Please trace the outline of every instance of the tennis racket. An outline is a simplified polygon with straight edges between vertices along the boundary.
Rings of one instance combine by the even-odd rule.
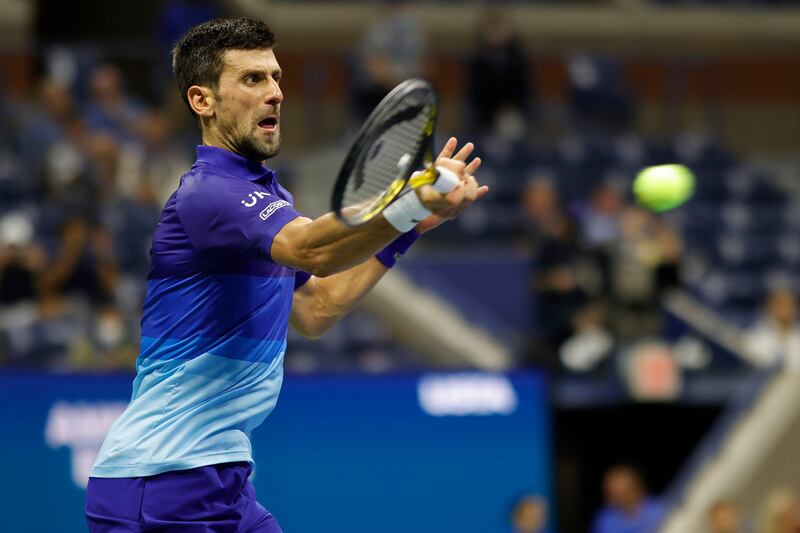
[[[403,82],[391,91],[378,105],[366,120],[349,151],[338,176],[332,195],[332,211],[348,226],[358,226],[375,218],[404,192],[428,184],[433,184],[441,192],[448,192],[456,187],[459,181],[455,174],[436,171],[433,158],[433,140],[438,108],[438,96],[429,82],[419,79],[411,79]]]

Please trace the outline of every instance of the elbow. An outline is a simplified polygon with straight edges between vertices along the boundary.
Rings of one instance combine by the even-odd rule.
[[[324,252],[315,252],[307,255],[305,262],[306,265],[304,270],[310,273],[317,278],[324,278],[332,275],[340,271],[334,257]]]
[[[320,265],[312,265],[310,268],[310,273],[314,276],[318,278],[323,278],[328,277],[338,272],[338,270],[326,264],[322,264]]]
[[[307,310],[304,319],[299,321],[300,328],[296,328],[301,335],[309,339],[317,340],[334,327],[334,326],[347,311],[345,307],[336,302],[331,299],[329,294],[322,293],[314,306]]]
[[[311,220],[305,219],[297,222],[293,221],[288,224],[274,237],[270,250],[271,257],[276,262],[302,270],[320,278],[329,276],[341,270],[342,255],[332,253],[329,244],[321,243],[315,238],[309,229],[312,224]]]
[[[295,326],[295,330],[303,337],[312,340],[317,340],[330,330],[334,323],[324,320],[314,319],[303,323],[301,327]]]
[[[309,273],[318,278],[326,277],[331,275],[331,264],[329,255],[320,247],[313,246],[308,243],[302,241],[292,246],[293,250],[292,257],[288,264]]]

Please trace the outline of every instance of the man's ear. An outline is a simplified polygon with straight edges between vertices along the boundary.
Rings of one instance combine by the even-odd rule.
[[[198,116],[208,118],[214,115],[216,102],[217,102],[214,92],[211,88],[202,86],[192,85],[187,92],[188,100],[192,109]]]

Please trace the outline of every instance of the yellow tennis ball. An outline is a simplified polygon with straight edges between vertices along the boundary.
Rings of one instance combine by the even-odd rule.
[[[649,209],[660,212],[675,208],[687,201],[693,195],[695,184],[694,176],[690,169],[683,165],[677,164],[666,164],[644,168],[637,175],[633,183],[633,191],[638,202]]]

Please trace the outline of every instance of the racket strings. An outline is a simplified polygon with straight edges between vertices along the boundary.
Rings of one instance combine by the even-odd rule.
[[[431,142],[438,106],[438,99],[432,86],[423,80],[416,79],[403,82],[385,97],[365,122],[346,157],[333,192],[332,207],[341,220],[350,225],[362,224],[377,215],[408,187],[407,181],[411,174],[421,166],[431,162]]]
[[[394,124],[379,136],[366,148],[366,155],[363,166],[354,170],[361,173],[362,179],[351,179],[345,191],[342,205],[347,206],[363,204],[363,209],[369,209],[369,200],[379,198],[398,177],[404,178],[412,171],[417,169],[405,168],[412,162],[425,139],[424,130],[429,121],[430,105],[425,105],[418,114],[411,119]]]

